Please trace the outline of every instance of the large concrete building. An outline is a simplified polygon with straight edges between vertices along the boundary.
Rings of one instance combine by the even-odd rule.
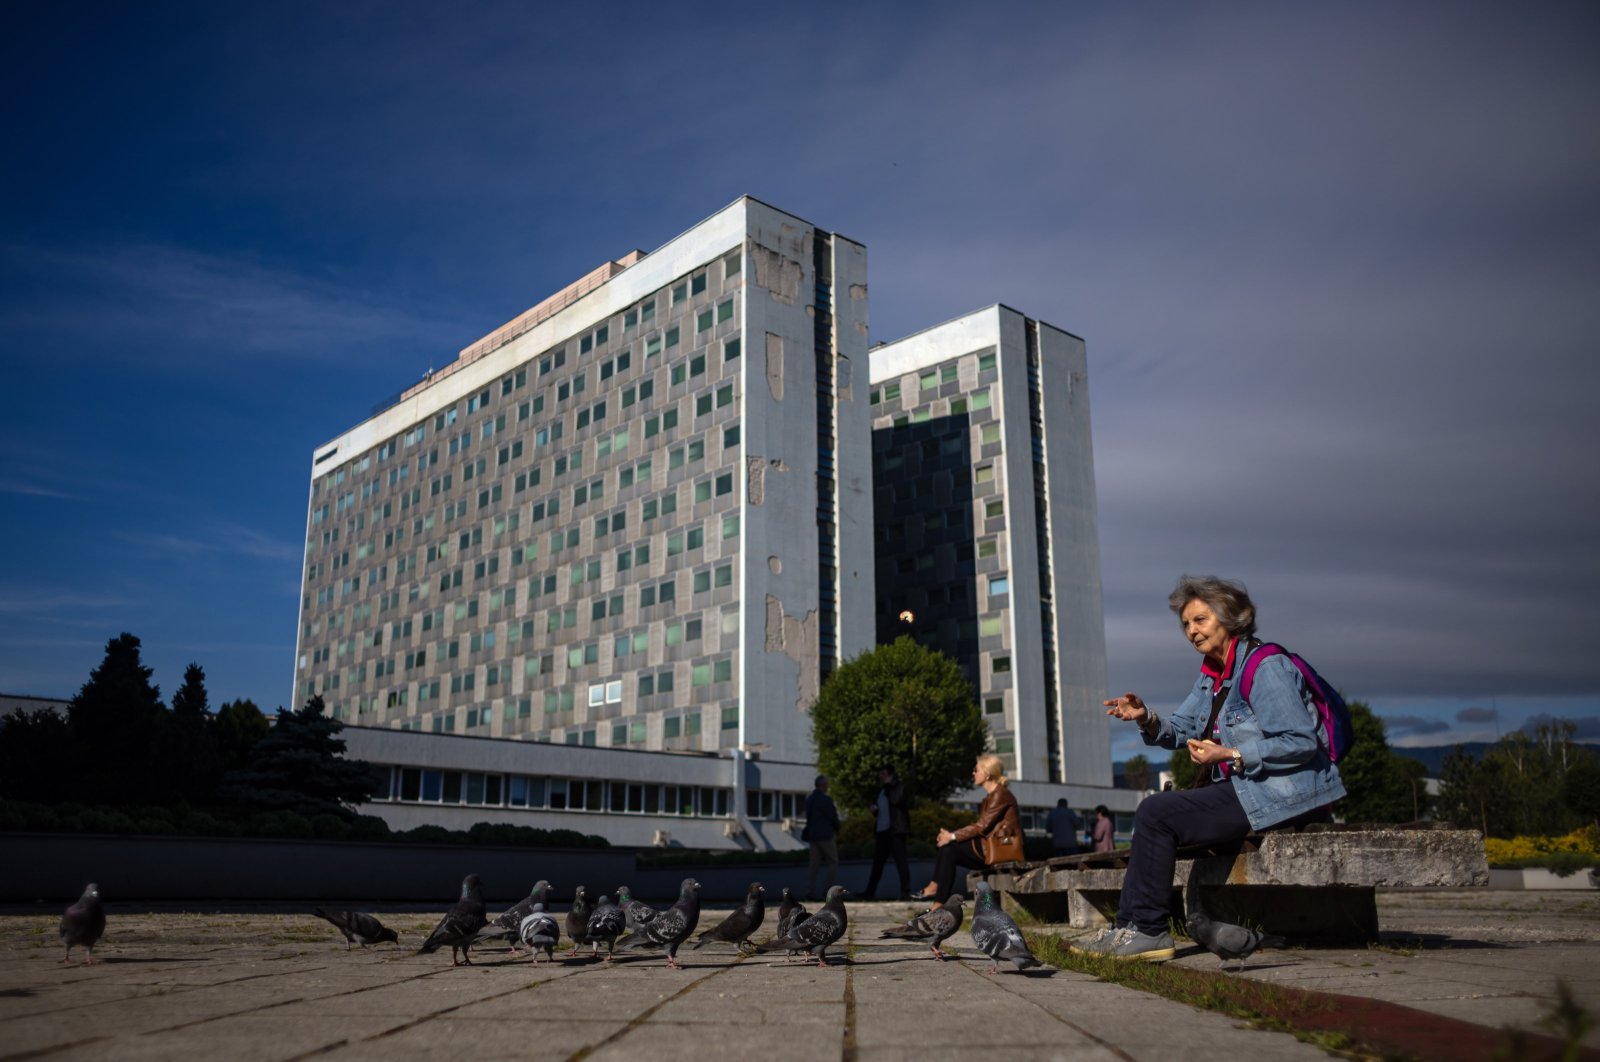
[[[873,645],[883,628],[874,608],[885,551],[873,543],[873,413],[869,401],[866,255],[861,244],[745,197],[656,250],[612,261],[491,333],[313,455],[294,701],[319,695],[348,728],[349,753],[388,767],[389,786],[373,808],[397,826],[499,820],[604,833],[618,843],[788,846],[812,774],[808,706],[834,666]],[[1041,708],[1020,673],[995,732],[1023,780],[1109,782],[1109,762],[1091,765],[1035,739],[1062,710]],[[1092,640],[1058,642],[1087,660],[1103,652],[1097,579],[1078,579],[1077,561],[1094,564],[1092,472],[1049,555],[1078,549],[1067,584],[1041,576],[1026,585],[1093,590],[1069,617],[1095,627]],[[1086,405],[1063,419],[1074,460],[1088,460]],[[872,366],[923,357],[916,337],[873,352]],[[1026,372],[1007,367],[1019,395],[996,402],[994,413],[1027,409]],[[1006,621],[1008,645],[1039,637],[1039,617]],[[1026,421],[1006,426],[1006,446],[1028,447]],[[1091,666],[1065,670],[1071,682],[1090,682]],[[989,343],[1010,364],[1011,337]]]
[[[1080,338],[996,305],[871,350],[874,488],[876,496],[877,629],[880,642],[906,632],[959,661],[977,693],[997,751],[1018,780],[1110,786],[1109,728],[1103,711],[1105,656],[1085,344]]]

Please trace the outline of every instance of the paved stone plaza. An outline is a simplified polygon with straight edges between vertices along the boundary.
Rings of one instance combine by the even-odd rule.
[[[911,912],[907,904],[853,904],[849,961],[824,970],[767,956],[740,959],[724,944],[682,953],[688,969],[670,971],[660,956],[630,957],[608,966],[586,958],[535,965],[498,945],[480,949],[473,966],[451,969],[448,956],[411,954],[437,913],[379,912],[409,946],[346,950],[335,929],[309,916],[281,911],[213,914],[172,910],[128,911],[113,903],[97,966],[62,966],[55,910],[0,916],[0,1059],[226,1059],[230,1062],[307,1058],[672,1059],[764,1056],[769,1059],[947,1059],[994,1051],[1009,1059],[1326,1059],[1326,1054],[1285,1034],[1251,1029],[1228,1017],[1061,970],[992,976],[964,932],[953,939],[962,960],[938,964],[922,946],[878,939],[879,931]],[[1548,1009],[1558,977],[1566,980],[1591,1014],[1600,1012],[1600,897],[1593,893],[1471,892],[1380,894],[1387,942],[1375,950],[1274,950],[1253,956],[1244,975],[1324,991],[1378,998],[1483,1025],[1487,1041],[1505,1024],[1531,1028]],[[1214,970],[1216,958],[1180,950],[1180,963]]]

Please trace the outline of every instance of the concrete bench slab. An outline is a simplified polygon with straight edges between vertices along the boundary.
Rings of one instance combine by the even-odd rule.
[[[1193,848],[1180,850],[1173,878],[1175,920],[1182,922],[1181,892],[1193,874],[1206,908],[1214,917],[1262,928],[1304,943],[1347,943],[1377,940],[1376,887],[1485,887],[1490,881],[1480,832],[1433,824],[1394,826],[1316,824],[1303,828],[1254,834],[1226,849]],[[977,874],[1035,916],[1087,930],[1103,924],[1114,915],[1126,869],[1129,849],[1064,857],[1038,862],[1005,865]]]

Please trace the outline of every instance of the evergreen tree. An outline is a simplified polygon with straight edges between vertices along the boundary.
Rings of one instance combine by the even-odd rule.
[[[1387,823],[1413,821],[1425,807],[1426,794],[1408,761],[1395,754],[1388,744],[1385,724],[1364,701],[1348,701],[1355,737],[1354,745],[1336,765],[1348,794],[1337,808],[1343,820],[1355,823]]]
[[[226,771],[241,769],[249,765],[251,749],[271,730],[271,722],[252,700],[242,699],[224,703],[217,712],[212,727],[222,767]]]
[[[973,762],[983,752],[987,730],[970,687],[956,662],[904,635],[892,643],[866,651],[833,671],[812,708],[812,733],[821,773],[828,774],[840,803],[849,808],[866,808],[878,790],[877,769],[892,764],[914,798],[938,801],[969,784]]]
[[[152,670],[142,664],[139,638],[125,632],[108,642],[104,659],[70,703],[68,717],[72,746],[73,793],[86,802],[148,804],[160,795],[161,783],[150,763],[151,749],[164,714],[158,687],[151,682]]]
[[[186,668],[183,685],[173,694],[171,711],[166,713],[157,732],[152,753],[152,765],[161,785],[163,802],[184,801],[199,804],[210,803],[215,799],[223,768],[213,729],[213,719],[209,712],[204,670],[197,664],[192,663]]]
[[[1593,753],[1579,749],[1563,776],[1561,794],[1563,802],[1574,815],[1596,830],[1600,830],[1600,761]]]
[[[1143,791],[1151,788],[1152,774],[1151,766],[1147,757],[1143,754],[1136,754],[1124,763],[1124,779],[1127,785],[1131,789]]]
[[[280,708],[270,732],[253,746],[250,765],[228,773],[223,786],[225,794],[239,805],[273,811],[289,811],[308,816],[329,813],[348,818],[354,817],[349,806],[367,801],[375,787],[375,772],[371,763],[343,758],[345,743],[338,735],[344,725],[326,714],[323,698],[314,695],[301,710],[291,712]]]
[[[0,797],[42,803],[57,803],[72,798],[73,774],[71,770],[70,735],[66,718],[53,711],[27,712],[17,709],[0,721]]]

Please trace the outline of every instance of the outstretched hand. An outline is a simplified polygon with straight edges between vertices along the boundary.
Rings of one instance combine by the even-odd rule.
[[[1103,701],[1108,716],[1112,716],[1122,720],[1143,723],[1148,715],[1148,709],[1137,694],[1129,692],[1116,699]]]

